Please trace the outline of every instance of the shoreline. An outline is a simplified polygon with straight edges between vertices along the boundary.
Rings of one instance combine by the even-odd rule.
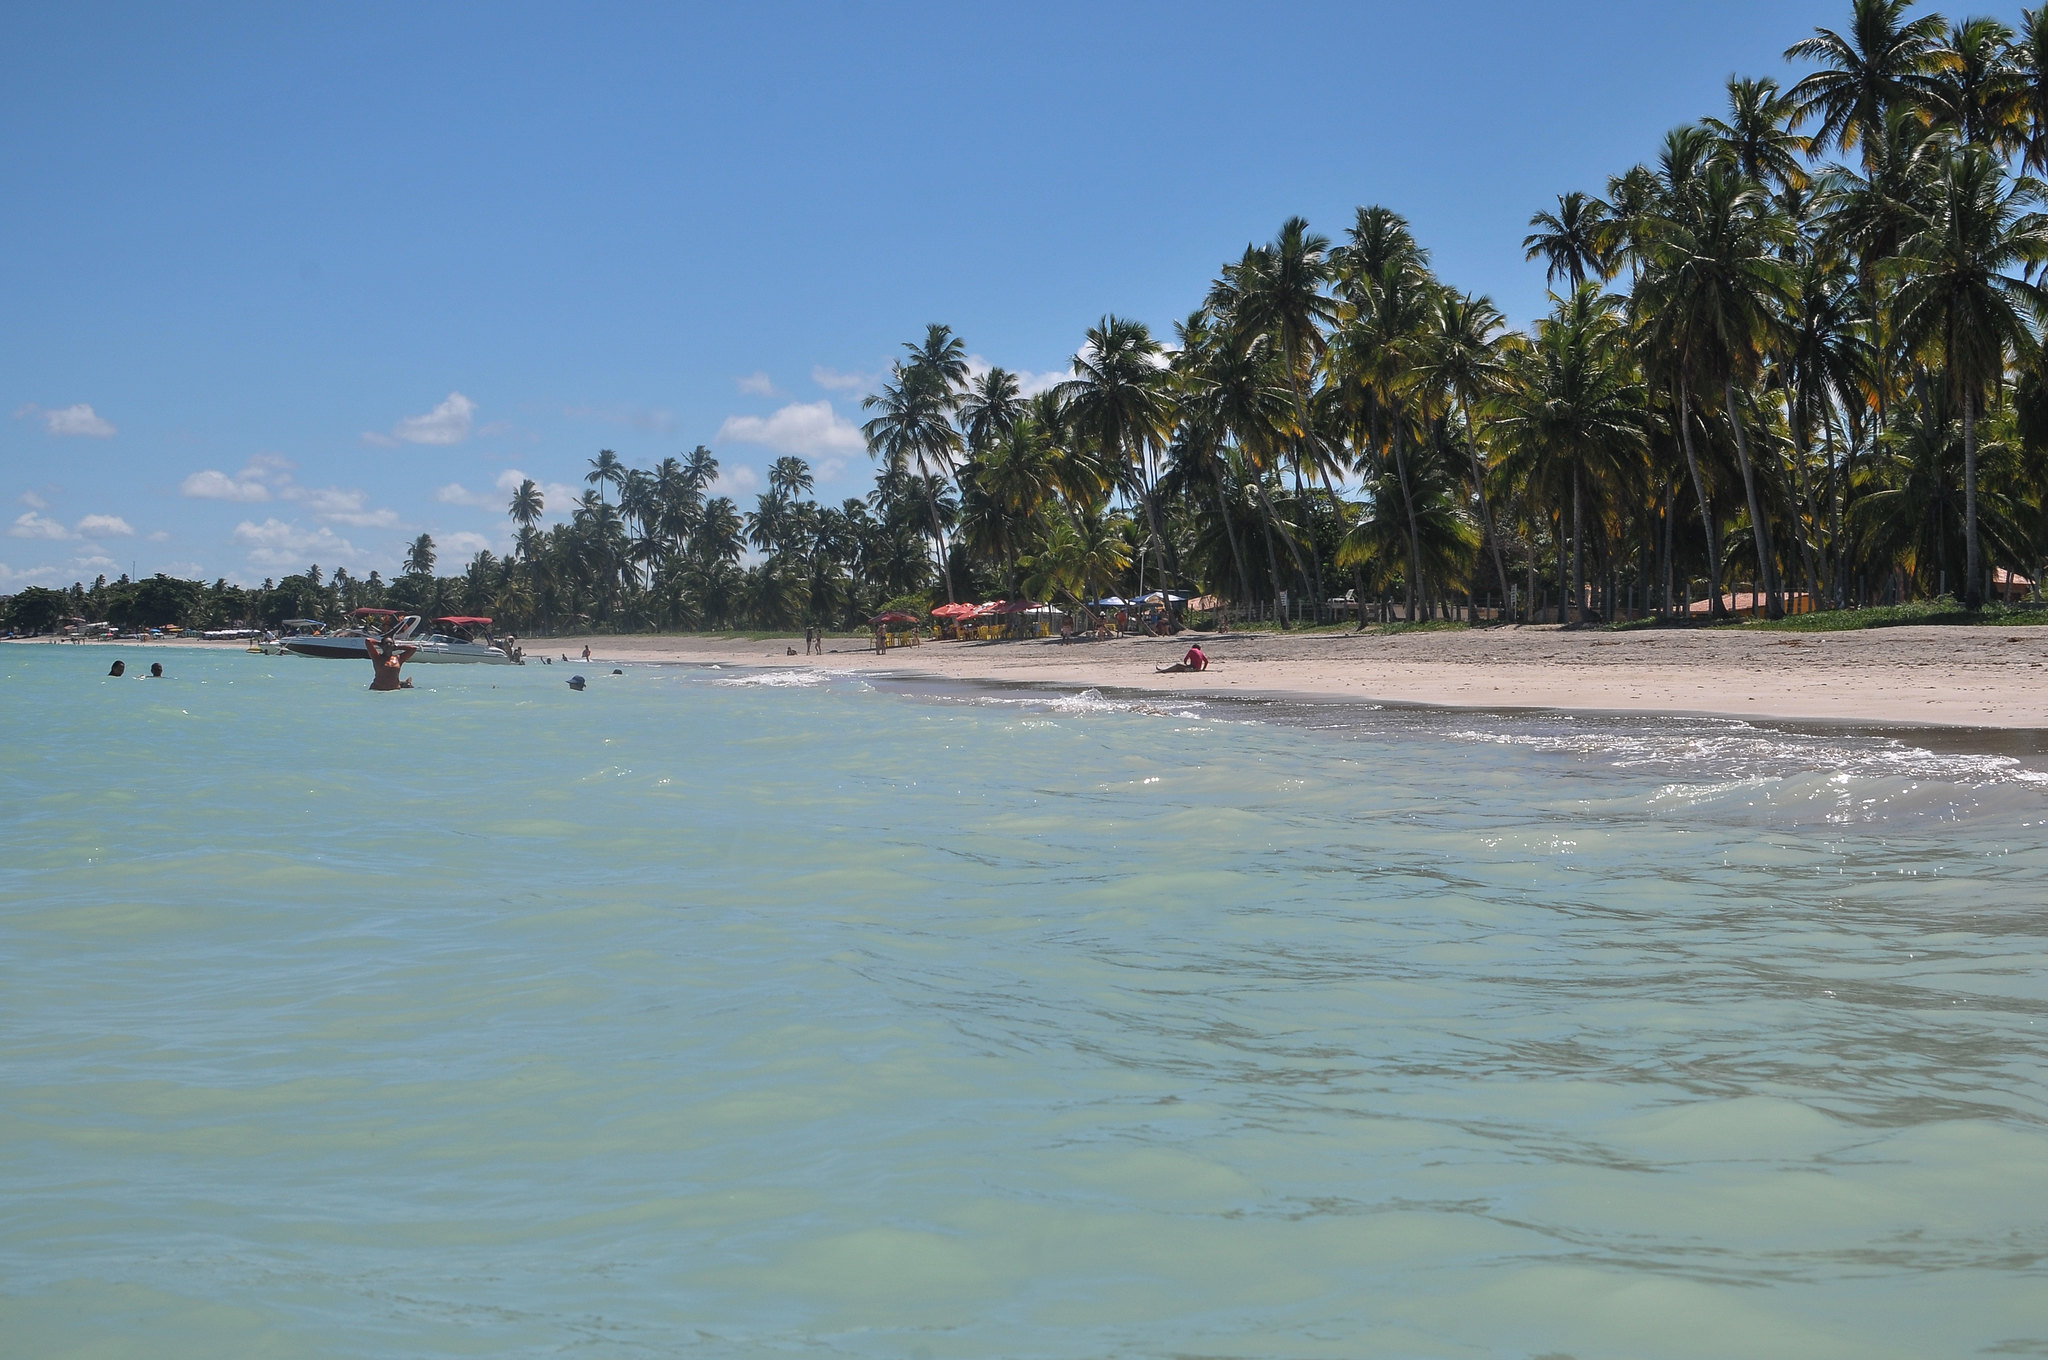
[[[1909,627],[1827,634],[1742,634],[1715,632],[1576,633],[1553,625],[1401,634],[1226,634],[1061,643],[1058,638],[994,643],[928,643],[878,656],[848,639],[832,639],[824,656],[802,656],[800,638],[751,640],[727,637],[612,635],[547,640],[549,654],[577,653],[587,641],[595,662],[671,662],[753,666],[1124,691],[1129,693],[1325,704],[1371,703],[1451,710],[1512,710],[1626,716],[1729,718],[1852,727],[2048,733],[2048,632]],[[1175,659],[1198,637],[1213,660],[1207,673],[1160,675],[1153,667]]]
[[[725,635],[588,635],[524,640],[531,661],[592,649],[592,663],[668,662],[832,671],[868,675],[1324,704],[1372,703],[1454,710],[1513,710],[1607,715],[1724,718],[1881,728],[2048,732],[2048,628],[2017,631],[1913,626],[1824,634],[1659,630],[1619,633],[1514,625],[1501,628],[1410,633],[1224,634],[1061,642],[1058,638],[995,642],[930,642],[877,655],[852,638],[829,638],[824,656],[804,656],[800,637],[753,640]],[[23,639],[16,645],[75,645],[149,653],[164,647],[246,651],[245,643],[189,639],[107,643]],[[1197,638],[1212,658],[1208,672],[1160,675],[1154,666],[1174,660]]]

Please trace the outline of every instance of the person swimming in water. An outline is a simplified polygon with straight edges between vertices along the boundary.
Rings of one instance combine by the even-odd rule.
[[[149,672],[148,678],[163,678],[163,668],[161,663],[152,663]]]
[[[108,677],[117,678],[123,677],[125,673],[125,662],[117,658],[112,664],[108,673]]]
[[[400,679],[401,666],[417,652],[418,647],[394,643],[387,634],[365,636],[365,649],[373,664],[374,674],[369,688],[374,691],[389,691],[413,687],[411,679]]]

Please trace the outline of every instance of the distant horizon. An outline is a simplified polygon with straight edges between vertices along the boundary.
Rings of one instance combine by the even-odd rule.
[[[1789,75],[1782,49],[1847,10],[1834,0],[1800,6],[1579,4],[1534,17],[1491,2],[1426,15],[1317,10],[1287,28],[1245,32],[1225,9],[963,17],[874,31],[837,11],[803,12],[800,22],[633,11],[569,18],[538,8],[496,11],[487,31],[447,13],[248,10],[200,17],[132,11],[112,24],[53,5],[14,10],[4,158],[23,195],[2,226],[11,299],[0,442],[9,472],[0,591],[154,573],[251,585],[319,565],[395,575],[411,538],[431,533],[444,563],[510,547],[509,487],[532,476],[560,518],[600,447],[638,466],[707,443],[725,465],[717,490],[748,501],[778,454],[807,457],[824,501],[862,494],[874,473],[857,430],[860,399],[928,321],[952,325],[975,359],[1018,371],[1028,392],[1061,379],[1086,326],[1115,311],[1169,336],[1226,260],[1297,212],[1333,235],[1357,204],[1382,203],[1409,217],[1447,283],[1491,296],[1519,327],[1543,310],[1544,267],[1521,258],[1528,216],[1651,155],[1665,129],[1721,108],[1729,74]],[[1247,115],[1215,92],[1237,62],[1278,69],[1277,94]]]

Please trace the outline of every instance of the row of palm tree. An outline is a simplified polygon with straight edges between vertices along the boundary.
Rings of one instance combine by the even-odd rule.
[[[1318,616],[1393,600],[1411,620],[1484,599],[1503,617],[1570,619],[1678,610],[1698,591],[1718,614],[1732,582],[1751,581],[1773,616],[1795,601],[1840,605],[1956,589],[1975,606],[1994,567],[2027,574],[2048,555],[2048,389],[2039,372],[2048,222],[2033,170],[2048,168],[2048,10],[1952,24],[1903,0],[1854,0],[1850,21],[1788,50],[1809,72],[1786,88],[1772,78],[1732,79],[1724,112],[1669,131],[1651,158],[1534,216],[1523,247],[1554,288],[1549,314],[1516,331],[1490,301],[1441,281],[1407,220],[1385,206],[1360,207],[1334,242],[1297,217],[1220,267],[1195,309],[1162,338],[1141,321],[1108,314],[1086,332],[1066,382],[1027,396],[1014,373],[971,365],[962,337],[936,323],[904,349],[863,409],[876,480],[866,497],[821,506],[804,459],[779,458],[750,511],[715,491],[719,463],[706,447],[642,471],[601,450],[567,519],[545,529],[543,492],[529,480],[510,499],[518,546],[507,560],[481,555],[466,573],[500,616],[528,627],[847,626],[883,604],[1028,595],[1075,602],[1166,587],[1225,595],[1239,610]]]

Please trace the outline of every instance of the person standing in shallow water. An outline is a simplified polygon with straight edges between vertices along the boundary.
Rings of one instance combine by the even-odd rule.
[[[389,691],[412,687],[412,681],[400,678],[401,666],[417,652],[417,646],[395,644],[388,636],[373,636],[365,637],[365,647],[374,667],[373,679],[369,688],[373,691]]]

